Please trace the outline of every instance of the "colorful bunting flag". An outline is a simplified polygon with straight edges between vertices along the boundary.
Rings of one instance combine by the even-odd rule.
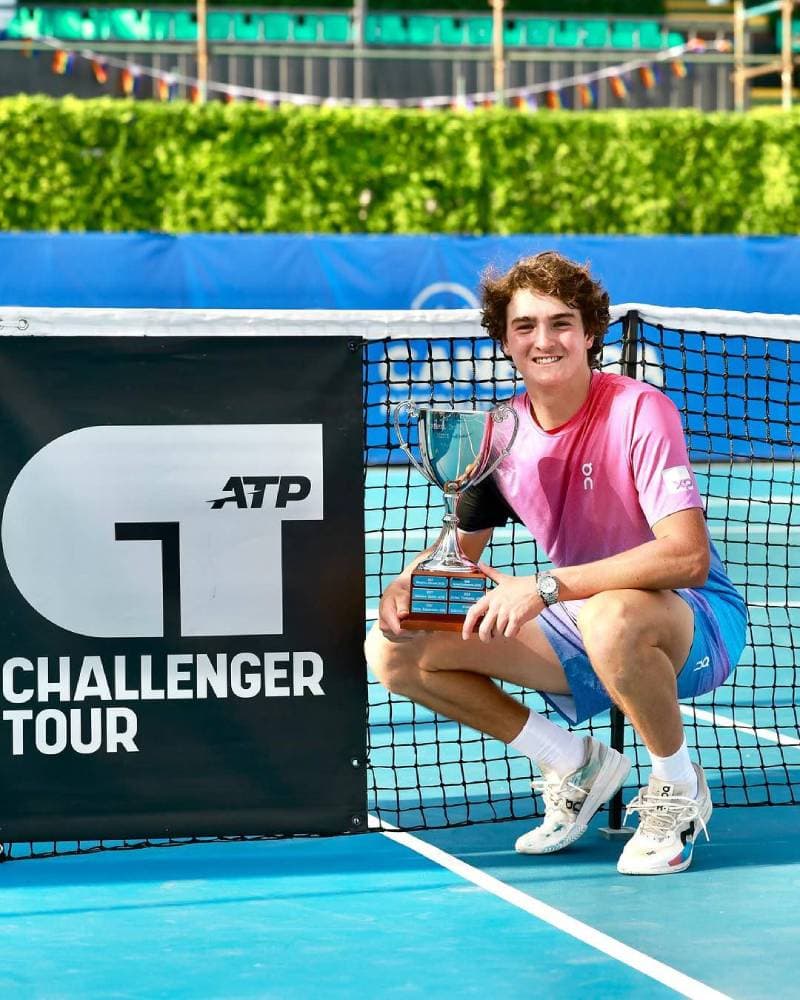
[[[106,63],[100,60],[94,59],[91,64],[93,74],[97,83],[102,86],[108,82],[108,75]]]
[[[639,68],[639,73],[640,79],[644,87],[649,90],[655,86],[656,82],[656,76],[651,66],[643,66]]]
[[[129,96],[133,95],[135,87],[135,79],[133,71],[128,67],[120,69],[119,80],[119,89],[124,96]]]
[[[611,76],[609,79],[609,85],[613,95],[620,100],[625,100],[628,95],[628,88],[623,78],[619,76]]]
[[[651,90],[659,81],[659,66],[667,63],[671,74],[679,80],[689,76],[689,68],[681,56],[684,52],[727,51],[731,47],[721,40],[707,42],[693,37],[686,44],[665,49],[643,65],[637,60],[581,75],[578,80],[556,80],[549,83],[545,92],[539,95],[537,86],[531,87],[532,93],[520,87],[508,103],[520,111],[536,111],[540,98],[550,110],[577,108],[590,109],[597,106],[597,80],[606,79],[611,92],[617,100],[624,101],[629,95],[629,82],[635,72],[644,89]],[[141,75],[145,73],[152,81],[152,95],[159,100],[168,101],[178,94],[178,85],[171,75],[133,65],[127,65],[121,60],[83,50],[77,56],[89,61],[96,82],[103,87],[109,81],[109,66],[119,71],[119,91],[126,96],[138,94]],[[282,100],[295,105],[335,105],[356,103],[360,105],[392,107],[413,106],[425,111],[449,109],[453,111],[472,111],[476,105],[488,109],[496,107],[494,94],[478,94],[420,98],[413,102],[380,100],[355,102],[316,98],[298,94],[285,95]],[[52,71],[59,75],[69,74],[76,56],[48,38],[21,39],[21,51],[27,56],[52,49]],[[209,84],[210,90],[224,103],[231,103],[244,96],[240,88],[219,82]],[[247,97],[262,106],[279,106],[281,99],[265,91],[249,91]],[[189,100],[197,104],[204,98],[199,82],[183,79]]]
[[[58,75],[64,75],[68,72],[70,65],[70,55],[64,50],[58,49],[54,52],[51,64],[52,72]]]
[[[558,110],[562,109],[563,105],[560,91],[556,90],[551,90],[546,93],[546,104],[549,110]]]

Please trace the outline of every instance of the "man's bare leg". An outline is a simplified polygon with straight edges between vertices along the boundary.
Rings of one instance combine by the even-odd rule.
[[[529,622],[515,639],[498,638],[489,643],[482,643],[476,636],[464,641],[458,633],[409,631],[396,640],[388,640],[375,625],[370,633],[365,646],[367,661],[384,687],[441,714],[509,744],[517,737],[528,718],[529,710],[518,701],[501,690],[490,678],[496,678],[534,689],[569,694],[569,686],[558,658],[536,622]]]
[[[624,712],[650,752],[664,758],[676,752],[683,744],[683,726],[678,703],[676,678],[691,648],[694,631],[694,616],[689,606],[673,592],[659,591],[624,590],[607,592],[586,600],[578,616],[578,624],[592,665],[614,701]]]
[[[485,643],[475,636],[466,641],[451,633],[407,633],[390,640],[375,627],[367,640],[366,655],[376,674],[386,687],[440,713],[500,739],[530,758],[543,774],[546,812],[543,822],[516,839],[515,850],[531,855],[563,850],[584,834],[593,815],[621,786],[631,766],[624,756],[594,739],[587,740],[540,716],[504,693],[489,678],[488,674],[522,686],[568,695],[569,687],[560,661],[536,622],[529,622],[515,639],[495,638]]]

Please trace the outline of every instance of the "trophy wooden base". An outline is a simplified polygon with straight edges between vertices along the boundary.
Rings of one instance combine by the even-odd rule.
[[[401,622],[403,629],[415,630],[460,631],[470,607],[485,595],[488,580],[481,572],[465,573],[450,573],[440,570],[433,571],[417,570],[412,574],[410,614]]]

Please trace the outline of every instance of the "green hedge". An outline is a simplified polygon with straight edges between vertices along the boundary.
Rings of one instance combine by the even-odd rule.
[[[55,99],[28,96],[0,99],[0,229],[25,230],[446,233],[797,233],[800,229],[800,113],[761,112],[743,116],[688,111],[580,113],[493,111],[468,113],[291,108],[269,111],[253,105],[161,105],[143,101]]]

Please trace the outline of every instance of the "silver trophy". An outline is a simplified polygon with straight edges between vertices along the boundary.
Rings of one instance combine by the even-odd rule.
[[[394,424],[399,443],[413,465],[429,482],[443,491],[446,511],[441,532],[430,556],[416,568],[412,576],[410,615],[402,623],[404,628],[459,630],[469,608],[486,593],[487,580],[476,564],[465,556],[459,543],[457,507],[460,496],[489,476],[509,452],[517,433],[519,421],[516,411],[506,403],[497,404],[489,411],[472,411],[447,409],[405,401],[394,407]],[[400,419],[404,412],[417,421],[421,462],[416,459],[401,432]],[[495,432],[497,425],[509,419],[514,422],[510,435],[498,448]]]

